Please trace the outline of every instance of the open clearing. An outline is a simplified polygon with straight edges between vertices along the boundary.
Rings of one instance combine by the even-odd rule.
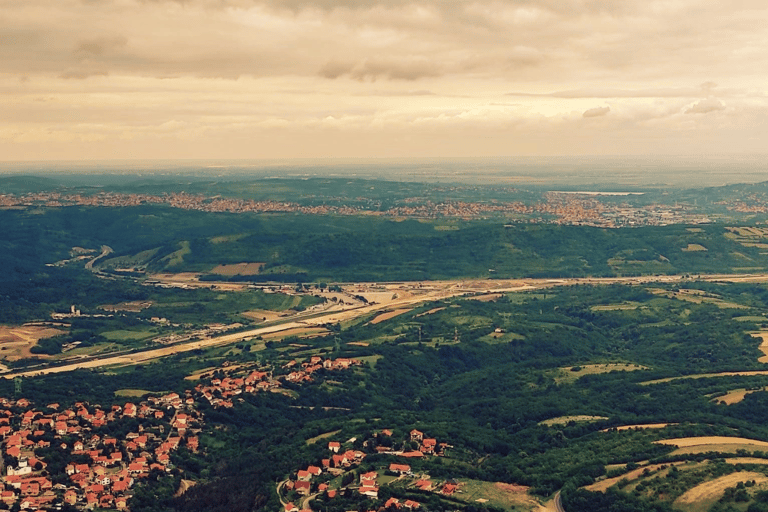
[[[408,312],[412,310],[410,307],[406,309],[398,309],[380,314],[370,321],[370,324],[377,324],[385,321],[400,315]]]
[[[641,306],[641,304],[637,302],[628,301],[619,304],[597,305],[591,307],[590,309],[593,311],[606,311],[629,310],[634,310]]]
[[[484,503],[490,506],[494,506],[507,510],[512,510],[516,507],[521,507],[530,510],[537,510],[541,508],[541,504],[528,493],[529,488],[524,486],[498,482],[497,483],[474,480],[462,480],[458,491],[452,496],[468,503]]]
[[[225,276],[246,275],[257,275],[266,264],[262,262],[255,262],[247,263],[230,264],[222,264],[217,266],[211,270],[211,273]]]
[[[539,425],[547,426],[562,425],[566,425],[572,421],[575,422],[589,422],[603,420],[609,418],[601,416],[575,415],[573,416],[563,416],[540,421]]]
[[[306,440],[306,444],[309,445],[316,443],[316,442],[333,436],[342,431],[340,430],[336,430],[330,432],[324,433],[312,438]]]
[[[139,389],[121,389],[114,392],[115,396],[128,397],[141,397],[145,395],[156,393],[155,394],[159,392]]]
[[[694,252],[707,251],[709,250],[705,247],[699,244],[695,244],[689,243],[686,248],[681,249],[684,252]]]
[[[269,340],[294,336],[301,338],[306,338],[320,336],[329,332],[325,328],[317,327],[299,327],[263,335],[263,338]]]
[[[273,321],[279,319],[282,315],[281,313],[269,310],[252,310],[241,313],[241,315],[249,319],[259,322],[268,322]]]
[[[42,357],[38,354],[31,354],[30,349],[41,339],[64,334],[68,331],[45,326],[31,325],[24,325],[20,326],[0,326],[0,359],[10,361],[14,361],[22,358],[35,357]]]
[[[439,308],[434,308],[425,312],[419,314],[414,317],[420,317],[430,315],[446,309],[445,307],[437,307]]]
[[[649,369],[645,366],[629,363],[606,363],[602,364],[589,364],[572,367],[567,367],[559,368],[554,378],[556,383],[568,382],[572,382],[585,375],[608,373],[614,371],[635,371]]]
[[[100,309],[107,311],[117,312],[118,311],[135,312],[139,312],[147,308],[151,307],[153,303],[150,301],[134,301],[130,302],[124,302],[116,304],[106,304],[97,307]]]
[[[703,483],[687,491],[674,502],[676,506],[696,505],[696,510],[706,510],[724,494],[725,489],[736,486],[740,482],[746,482],[752,480],[759,484],[768,481],[768,477],[761,473],[753,472],[737,472],[717,478],[713,480]]]
[[[483,302],[489,302],[494,301],[502,297],[502,294],[498,293],[493,293],[495,294],[487,294],[468,297],[469,299],[478,301]]]

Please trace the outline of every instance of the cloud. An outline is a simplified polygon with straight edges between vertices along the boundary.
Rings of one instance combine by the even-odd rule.
[[[609,106],[599,107],[589,109],[585,111],[582,115],[584,118],[599,117],[607,115],[611,110]]]
[[[360,81],[375,81],[381,78],[393,80],[401,80],[412,81],[427,77],[435,77],[441,74],[436,65],[424,57],[414,57],[402,60],[390,59],[366,59],[354,64],[330,61],[319,70],[319,76],[330,79],[335,79],[345,75]]]
[[[108,76],[107,72],[103,70],[91,70],[75,69],[71,69],[66,71],[59,75],[59,79],[60,78],[67,80],[74,79],[79,80],[83,80],[93,76]]]
[[[120,36],[113,37],[105,37],[82,40],[78,43],[73,51],[73,55],[83,58],[101,56],[123,47],[127,45],[127,38]]]
[[[685,114],[705,114],[716,111],[720,111],[725,109],[725,105],[720,101],[714,98],[708,98],[700,101],[685,110]]]

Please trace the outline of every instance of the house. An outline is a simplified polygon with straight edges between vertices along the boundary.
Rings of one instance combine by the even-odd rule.
[[[413,429],[410,433],[410,440],[413,441],[421,442],[423,438],[423,433],[415,429]]]
[[[340,449],[340,443],[338,442],[329,442],[328,445],[328,449],[334,452],[334,453],[338,453]]]
[[[398,464],[392,463],[389,467],[389,471],[401,475],[407,474],[411,472],[411,469],[409,465]]]
[[[294,487],[295,491],[302,495],[308,495],[310,492],[311,487],[311,483],[308,481],[297,481]]]
[[[65,492],[64,497],[64,502],[72,506],[76,504],[77,502],[77,493],[73,490],[69,490]]]
[[[364,487],[360,487],[358,490],[360,494],[369,497],[376,499],[378,498],[378,487],[374,486],[366,486]]]
[[[435,450],[435,448],[437,444],[436,439],[423,439],[421,448],[420,449],[423,453],[433,454]]]
[[[378,475],[375,471],[373,471],[360,475],[360,481],[361,487],[368,486],[375,486]]]

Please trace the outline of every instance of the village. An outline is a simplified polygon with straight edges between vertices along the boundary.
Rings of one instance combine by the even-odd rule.
[[[179,470],[172,462],[172,454],[182,448],[196,454],[200,448],[200,435],[204,426],[204,416],[198,408],[203,401],[214,408],[231,408],[238,396],[244,393],[281,392],[282,382],[301,383],[311,381],[318,370],[337,371],[360,365],[360,361],[346,358],[328,359],[313,356],[309,361],[298,363],[292,359],[277,371],[288,372],[273,376],[273,370],[262,371],[228,364],[210,370],[210,375],[201,376],[202,382],[182,395],[173,392],[158,396],[148,396],[138,403],[129,402],[108,407],[76,401],[70,409],[53,402],[41,408],[24,398],[12,399],[0,398],[0,438],[2,442],[2,470],[0,500],[7,508],[16,505],[22,510],[47,510],[60,507],[64,504],[84,510],[94,508],[128,510],[134,485],[152,474],[159,476]],[[64,466],[51,464],[45,457],[53,452],[68,461]],[[110,435],[114,431],[124,431],[127,425],[132,428],[123,435]]]
[[[370,509],[375,511],[381,506],[390,510],[404,509],[417,510],[422,505],[416,500],[390,497],[382,502],[379,498],[380,487],[398,482],[410,488],[425,492],[433,492],[448,496],[457,491],[459,483],[453,480],[441,481],[434,480],[427,474],[413,471],[407,459],[421,459],[427,457],[442,457],[450,445],[425,436],[423,432],[413,429],[402,438],[396,440],[391,429],[381,429],[360,443],[356,437],[343,442],[337,441],[327,442],[328,457],[322,459],[315,465],[309,465],[304,469],[299,469],[288,479],[278,484],[277,490],[286,512],[312,512],[308,505],[314,497],[328,502],[342,496],[348,497],[355,494],[368,498]],[[375,469],[362,470],[363,460],[370,454],[383,454],[406,459],[402,462],[391,462]],[[358,443],[362,449],[354,449]],[[303,503],[301,508],[294,502]]]

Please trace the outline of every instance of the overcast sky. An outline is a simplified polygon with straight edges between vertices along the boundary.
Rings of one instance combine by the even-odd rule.
[[[76,159],[409,157],[534,155],[711,154],[764,152],[768,146],[768,6],[763,0],[219,0],[0,0],[0,160]]]

